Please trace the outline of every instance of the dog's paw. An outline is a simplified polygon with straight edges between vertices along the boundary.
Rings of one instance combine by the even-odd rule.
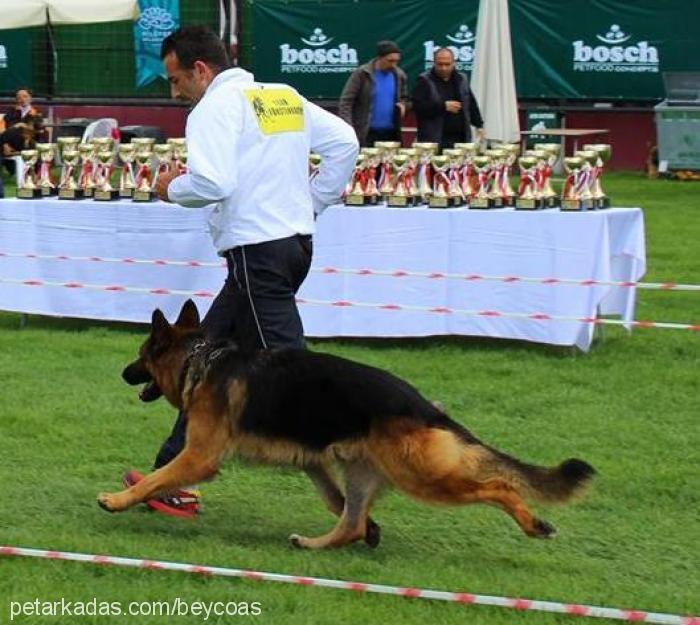
[[[370,548],[374,549],[378,547],[380,543],[381,539],[381,528],[377,523],[370,519],[367,524],[367,527],[364,539],[364,541]]]
[[[305,541],[306,541],[305,537],[301,536],[297,534],[292,534],[289,536],[289,540],[292,546],[301,549],[306,547]]]
[[[104,510],[110,512],[118,512],[124,509],[125,506],[121,505],[119,498],[115,495],[110,493],[99,493],[97,500],[98,505]]]
[[[557,531],[555,527],[548,522],[544,520],[540,519],[535,519],[533,524],[534,532],[532,536],[536,538],[551,539],[556,537]]]

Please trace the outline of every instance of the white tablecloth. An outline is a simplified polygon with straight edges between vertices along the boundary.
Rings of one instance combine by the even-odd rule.
[[[413,277],[397,277],[320,272],[318,268],[363,269],[610,280],[638,280],[645,272],[644,218],[639,208],[619,208],[596,212],[564,213],[554,210],[531,212],[503,210],[354,208],[330,207],[317,221],[313,269],[299,295],[304,299],[389,304],[410,306],[591,317],[598,311],[633,319],[634,288],[588,287]],[[188,210],[159,202],[151,203],[0,199],[0,309],[28,313],[145,322],[157,305],[172,319],[186,295],[94,289],[89,285],[218,292],[226,272],[223,268],[113,262],[131,259],[217,262],[206,226],[207,210]],[[529,320],[343,306],[300,305],[307,336],[418,336],[452,334],[504,337],[589,348],[593,327],[587,323]],[[76,282],[83,287],[28,286],[9,283],[17,279],[57,283]],[[202,313],[211,304],[211,298],[195,297]],[[65,259],[26,258],[24,254],[70,257]],[[100,258],[104,260],[72,260],[78,257]]]

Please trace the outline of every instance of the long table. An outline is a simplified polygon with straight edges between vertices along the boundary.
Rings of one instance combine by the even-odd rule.
[[[579,213],[563,213],[557,210],[536,211],[399,208],[334,206],[325,211],[317,221],[312,271],[300,292],[302,318],[307,336],[382,336],[474,335],[511,338],[589,349],[594,326],[580,321],[534,320],[495,315],[470,315],[463,311],[485,311],[590,318],[599,313],[620,315],[628,321],[634,316],[635,288],[600,285],[583,286],[559,284],[549,278],[606,281],[637,281],[645,272],[644,216],[638,207]],[[172,318],[190,292],[204,313],[225,277],[224,266],[213,250],[206,223],[208,210],[188,210],[166,203],[67,201],[50,198],[34,200],[0,199],[0,310],[84,318],[146,322],[156,306]],[[511,276],[507,281],[483,278]],[[522,278],[542,278],[535,283]]]

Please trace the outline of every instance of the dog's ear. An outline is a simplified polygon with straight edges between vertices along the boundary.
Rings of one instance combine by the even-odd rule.
[[[200,319],[197,307],[191,299],[187,299],[181,310],[175,325],[186,328],[198,328],[200,324]]]
[[[151,335],[154,340],[158,341],[170,335],[170,325],[160,309],[155,309],[152,314],[151,329]]]

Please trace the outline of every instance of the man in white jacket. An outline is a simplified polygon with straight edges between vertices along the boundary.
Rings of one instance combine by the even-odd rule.
[[[224,45],[213,32],[201,26],[178,29],[163,41],[161,53],[171,86],[171,95],[194,104],[187,121],[188,172],[180,175],[176,172],[159,177],[155,190],[160,198],[190,208],[214,205],[209,224],[214,246],[227,262],[229,275],[202,323],[209,339],[234,339],[242,349],[305,348],[302,324],[294,297],[310,269],[315,213],[338,201],[354,167],[359,145],[351,126],[301,96],[290,85],[257,83],[250,72],[230,66]],[[176,516],[193,516],[199,509],[198,493],[191,491],[180,491],[147,503],[156,510]],[[186,415],[181,412],[171,435],[162,446],[155,463],[156,469],[172,460],[184,447]],[[310,150],[319,153],[322,159],[317,173],[309,180],[308,159]],[[129,471],[123,479],[128,486],[141,478],[140,473]]]

